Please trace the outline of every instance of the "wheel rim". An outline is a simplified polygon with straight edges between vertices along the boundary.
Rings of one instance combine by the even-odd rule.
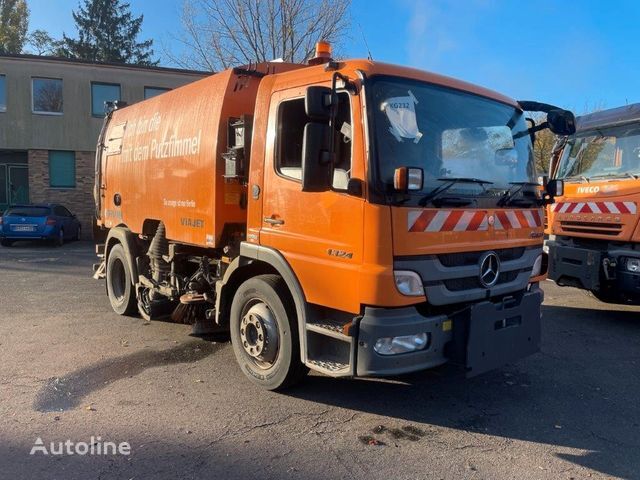
[[[244,351],[257,367],[264,369],[268,369],[277,361],[279,349],[279,333],[275,316],[266,303],[258,299],[254,299],[245,306],[240,325],[240,340]]]
[[[125,289],[126,281],[124,265],[120,259],[115,259],[111,266],[111,289],[114,296],[119,303],[124,299],[125,293]]]

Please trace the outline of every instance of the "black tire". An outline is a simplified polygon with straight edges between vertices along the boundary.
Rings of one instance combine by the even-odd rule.
[[[1,245],[4,247],[8,247],[12,246],[13,242],[12,240],[7,239],[3,239],[0,241],[0,245]]]
[[[600,301],[606,303],[614,303],[614,299],[610,292],[600,291],[590,291],[590,292],[593,296],[594,297]]]
[[[74,238],[75,241],[79,241],[81,238],[81,226],[79,225],[77,229],[76,234]]]
[[[131,274],[125,251],[121,244],[116,244],[110,251],[107,261],[106,276],[107,290],[110,302],[112,307],[115,312],[121,315],[132,315],[137,312],[137,305],[135,291],[131,278]]]
[[[230,332],[234,353],[243,373],[254,383],[268,390],[284,389],[293,385],[302,379],[309,370],[300,362],[300,353],[297,317],[291,296],[282,278],[276,275],[261,275],[245,281],[238,289],[233,299],[230,314]],[[266,313],[271,315],[269,321],[270,326],[276,325],[277,331],[273,338],[277,337],[277,351],[273,360],[264,361],[251,355],[243,344],[243,338],[247,339],[248,331],[242,320],[250,315],[250,311],[254,308],[266,308]],[[263,325],[261,317],[253,315]],[[267,329],[263,326],[261,331],[266,334]],[[265,341],[267,351],[270,343]],[[274,352],[267,352],[272,356]],[[252,327],[255,332],[259,331]]]
[[[59,231],[57,236],[55,240],[55,245],[59,247],[62,247],[64,244],[64,230],[61,228]]]

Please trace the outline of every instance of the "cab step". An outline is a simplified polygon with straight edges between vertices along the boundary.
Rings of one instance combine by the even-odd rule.
[[[320,318],[306,324],[306,353],[307,358],[306,365],[311,369],[332,377],[353,376],[355,372],[355,347],[356,337],[349,334],[354,331],[352,321],[345,322],[332,319]]]
[[[344,331],[345,324],[340,323],[329,319],[321,320],[314,323],[307,323],[306,327],[308,331],[314,332],[347,342],[351,342],[351,336],[345,334]]]
[[[342,363],[337,361],[325,360],[309,360],[308,363],[311,368],[325,374],[332,376],[348,376],[352,375],[351,369],[349,364]]]

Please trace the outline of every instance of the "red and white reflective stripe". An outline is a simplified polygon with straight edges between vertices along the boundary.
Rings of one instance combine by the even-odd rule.
[[[490,223],[490,218],[487,211],[471,210],[416,210],[408,212],[408,232],[449,232],[472,231],[486,231]],[[514,228],[534,228],[542,226],[542,210],[499,210],[492,216],[495,229],[506,230]]]
[[[637,210],[636,203],[628,201],[621,202],[619,201],[613,202],[610,201],[606,202],[560,202],[553,205],[553,211],[557,213],[602,213],[625,214],[635,214]]]
[[[542,226],[543,211],[539,210],[495,210],[494,227],[497,230],[506,230],[522,228],[536,228]]]
[[[476,231],[487,230],[487,211],[469,210],[434,210],[416,210],[408,212],[408,226],[409,232],[431,232],[454,231]]]

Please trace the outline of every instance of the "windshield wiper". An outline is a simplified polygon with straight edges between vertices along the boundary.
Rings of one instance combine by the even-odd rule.
[[[581,184],[582,182],[589,183],[590,181],[591,180],[587,177],[583,175],[573,175],[575,176],[565,177],[564,179],[565,181],[569,181],[577,179],[579,179],[581,180]]]
[[[525,181],[526,182],[509,182],[510,185],[512,185],[501,197],[497,202],[497,206],[506,206],[515,200],[514,197],[523,190],[526,186],[532,186],[536,187],[539,185],[537,183]],[[534,201],[538,199],[529,199],[526,201]]]
[[[598,178],[608,178],[623,177],[627,177],[635,179],[638,179],[638,175],[634,174],[630,172],[622,172],[618,173],[614,173],[597,175],[592,176],[591,179]]]
[[[456,184],[461,183],[466,183],[479,184],[484,187],[485,184],[493,184],[494,182],[489,181],[476,178],[459,177],[451,178],[443,177],[445,178],[437,178],[438,181],[448,182],[435,189],[428,194],[419,201],[419,205],[424,207],[427,203],[434,200],[440,195],[452,187]]]

